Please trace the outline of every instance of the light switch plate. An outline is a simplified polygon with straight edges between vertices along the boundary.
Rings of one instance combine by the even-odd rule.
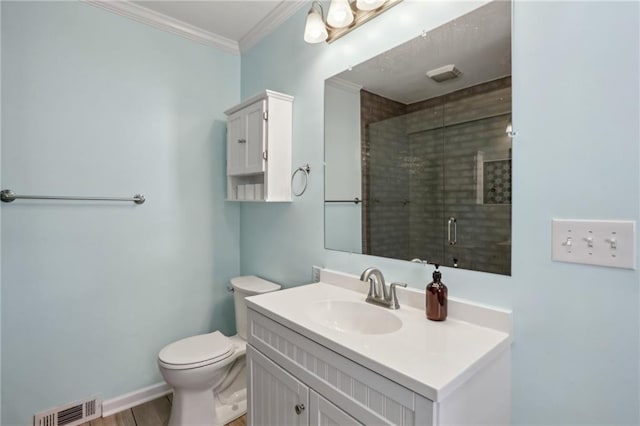
[[[605,266],[630,269],[636,269],[635,221],[605,220],[575,220],[553,219],[552,230],[552,259],[557,261]]]

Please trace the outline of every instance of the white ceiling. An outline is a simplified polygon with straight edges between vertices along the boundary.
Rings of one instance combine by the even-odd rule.
[[[248,49],[259,41],[301,8],[311,3],[307,0],[139,0],[82,0],[90,4],[167,31],[228,51],[237,53]]]
[[[381,96],[408,104],[438,96],[511,74],[511,4],[507,1],[494,1],[442,26],[429,31],[424,37],[420,36],[337,75],[338,79],[349,81]],[[426,77],[426,72],[453,63],[462,71],[462,75],[453,80],[438,83]]]

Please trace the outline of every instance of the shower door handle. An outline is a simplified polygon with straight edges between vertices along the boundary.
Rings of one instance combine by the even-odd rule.
[[[457,242],[457,221],[455,217],[450,217],[448,221],[448,239],[449,245],[455,245]],[[452,224],[453,226],[453,239],[452,236]]]

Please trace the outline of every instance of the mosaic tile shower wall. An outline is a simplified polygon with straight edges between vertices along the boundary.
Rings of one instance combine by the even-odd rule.
[[[484,161],[483,179],[484,195],[483,200],[484,204],[511,204],[511,159],[504,160]]]

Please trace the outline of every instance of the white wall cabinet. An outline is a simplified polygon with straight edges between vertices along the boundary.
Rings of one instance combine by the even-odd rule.
[[[227,199],[238,201],[291,201],[291,156],[292,110],[293,97],[276,92],[267,90],[226,111],[227,117]]]

